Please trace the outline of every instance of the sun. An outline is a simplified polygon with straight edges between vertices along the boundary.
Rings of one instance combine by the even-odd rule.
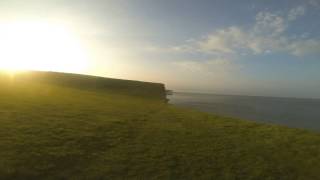
[[[80,73],[84,72],[88,66],[88,60],[86,52],[80,41],[72,31],[62,25],[44,22],[11,22],[9,23],[0,23],[0,69],[8,71],[34,70],[67,72]]]

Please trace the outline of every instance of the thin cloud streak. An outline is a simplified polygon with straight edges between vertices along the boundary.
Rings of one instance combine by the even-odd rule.
[[[255,21],[251,27],[245,28],[237,26],[233,26],[217,30],[207,35],[203,38],[190,43],[172,48],[174,50],[180,50],[180,52],[197,51],[197,52],[220,55],[221,56],[225,56],[229,54],[247,54],[256,55],[274,53],[286,53],[295,56],[303,56],[318,53],[320,53],[320,40],[317,38],[309,39],[302,34],[295,37],[290,36],[285,33],[288,29],[291,23],[295,21],[300,17],[304,15],[306,10],[304,6],[299,6],[290,10],[287,13],[263,11],[258,13],[255,18]]]

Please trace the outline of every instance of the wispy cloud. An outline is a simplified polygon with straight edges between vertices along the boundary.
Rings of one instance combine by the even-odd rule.
[[[320,8],[320,0],[309,0],[308,3],[312,6],[318,8]]]
[[[173,64],[185,70],[197,73],[207,73],[207,75],[223,73],[230,71],[233,71],[238,69],[241,68],[241,67],[233,63],[230,59],[222,58],[214,58],[216,59],[211,59],[203,61],[186,60],[178,61],[174,62]]]
[[[291,21],[295,20],[300,16],[304,15],[305,13],[305,7],[303,6],[298,6],[298,7],[291,9],[288,14],[288,20]]]
[[[185,45],[175,47],[174,49],[178,49],[186,51],[195,51],[204,53],[219,54],[221,57],[229,54],[248,54],[257,55],[261,54],[282,52],[297,56],[303,56],[315,53],[320,53],[320,39],[309,39],[301,35],[295,36],[297,37],[290,36],[286,33],[290,25],[290,23],[295,21],[306,13],[306,8],[303,6],[299,6],[289,10],[288,12],[275,12],[263,11],[256,14],[254,23],[249,27],[246,28],[238,26],[233,26],[222,29],[219,29],[207,35],[203,38],[194,41]]]
[[[309,54],[313,54],[320,53],[320,40],[308,39],[306,40],[298,40],[291,43],[288,47],[289,51],[294,55],[299,56],[303,56]]]
[[[281,34],[287,29],[288,25],[288,20],[284,17],[280,15],[280,12],[276,12],[276,13],[264,11],[263,12],[259,12],[256,16],[255,20],[256,20],[254,25],[250,33],[256,36],[265,36],[267,35],[272,37],[277,36]]]
[[[185,84],[187,83],[191,83],[198,86],[193,90],[199,91],[203,87],[211,88],[222,93],[224,90],[219,87],[229,87],[231,90],[233,86],[239,83],[243,80],[239,74],[242,70],[242,66],[236,63],[232,60],[227,58],[212,58],[205,60],[198,61],[200,60],[194,60],[190,59],[177,61],[172,62],[172,67],[176,69],[174,70],[180,74],[181,79],[179,79],[179,83]],[[233,81],[235,76],[238,77],[237,82]],[[187,86],[186,88],[190,90]]]

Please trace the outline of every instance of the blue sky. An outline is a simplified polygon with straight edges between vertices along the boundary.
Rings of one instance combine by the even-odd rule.
[[[90,53],[91,68],[85,73],[110,77],[163,82],[168,88],[178,91],[189,91],[232,94],[302,97],[315,97],[320,98],[320,0],[267,0],[263,1],[245,0],[238,1],[224,0],[92,0],[71,0],[21,1],[11,0],[0,2],[0,18],[13,20],[22,19],[39,19],[47,21],[60,21],[76,29],[79,37],[85,42]]]

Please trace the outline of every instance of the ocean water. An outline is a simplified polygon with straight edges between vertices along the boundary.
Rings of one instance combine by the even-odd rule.
[[[308,129],[320,131],[320,99],[310,99],[288,98],[268,97],[248,96],[226,95],[203,94],[174,92],[172,96],[168,96],[170,104],[187,107],[191,107],[202,111],[224,116],[250,120],[261,122],[278,124],[292,127]]]

